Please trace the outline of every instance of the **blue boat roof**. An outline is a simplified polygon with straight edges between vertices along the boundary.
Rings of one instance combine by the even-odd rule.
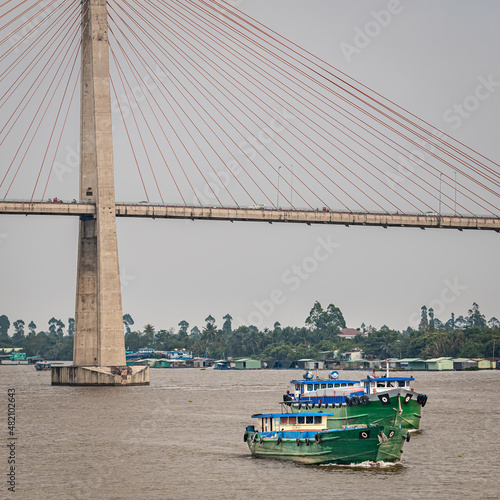
[[[272,413],[256,414],[252,415],[252,418],[259,418],[288,417],[293,416],[291,417],[300,416],[332,416],[335,414],[331,412],[325,413],[327,412],[304,412],[302,413]]]
[[[350,380],[338,379],[313,379],[311,380],[294,380],[290,381],[290,383],[297,384],[303,384],[322,383],[360,383],[360,380],[356,380],[348,379]]]
[[[369,377],[369,376],[365,379],[361,380],[361,382],[374,381],[393,381],[391,382],[398,381],[412,381],[416,380],[412,377]]]

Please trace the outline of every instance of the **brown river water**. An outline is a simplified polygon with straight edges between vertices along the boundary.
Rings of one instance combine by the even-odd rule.
[[[10,443],[7,426],[8,388],[15,388],[15,428],[16,492],[9,492],[6,479],[1,480],[0,498],[23,499],[180,499],[189,498],[214,499],[282,499],[297,500],[325,498],[360,499],[419,499],[424,498],[455,499],[469,498],[500,499],[500,371],[466,372],[415,372],[415,391],[428,394],[428,402],[423,411],[422,430],[405,443],[402,463],[388,466],[307,466],[286,462],[252,458],[243,437],[245,426],[254,423],[251,414],[263,411],[279,411],[278,404],[292,379],[302,377],[302,371],[291,370],[227,371],[191,369],[152,369],[150,386],[121,388],[51,387],[49,372],[36,372],[33,366],[0,366],[1,419],[0,434],[4,443]],[[7,478],[9,448],[4,448],[1,478]],[[363,378],[367,372],[341,372],[341,378]]]

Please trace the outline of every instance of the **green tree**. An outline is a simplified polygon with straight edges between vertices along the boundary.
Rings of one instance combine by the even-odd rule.
[[[189,323],[187,321],[183,320],[178,324],[179,328],[179,333],[184,332],[187,336],[187,331],[189,327]]]
[[[36,328],[37,328],[36,324],[32,321],[31,321],[28,326],[29,331],[29,335],[36,334]]]
[[[319,301],[316,301],[311,309],[308,317],[306,318],[305,323],[309,329],[319,328],[323,327],[324,315],[324,311]]]
[[[123,321],[126,333],[130,333],[132,329],[129,327],[134,325],[134,321],[130,315],[129,314],[125,314],[123,317]]]
[[[205,320],[206,324],[203,330],[203,337],[205,341],[209,344],[214,342],[216,337],[217,328],[215,324],[215,318],[213,318],[210,314]]]
[[[232,321],[233,319],[230,314],[226,314],[223,318],[225,320],[223,324],[222,328],[226,335],[227,335],[231,334],[232,330]]]
[[[480,343],[471,341],[467,341],[463,347],[460,352],[460,357],[469,358],[482,358],[484,355],[484,346]]]
[[[428,312],[429,320],[429,325],[428,327],[430,332],[434,332],[435,330],[435,323],[434,312],[433,308],[429,308]]]
[[[57,320],[56,325],[56,331],[57,335],[61,340],[64,335],[64,329],[65,325],[61,320]]]
[[[49,329],[49,334],[54,337],[57,337],[57,326],[58,320],[54,317],[53,317],[48,321]]]
[[[201,336],[201,332],[197,326],[195,326],[191,329],[190,334],[190,336],[195,339],[200,337]]]
[[[452,311],[450,319],[445,323],[445,326],[447,330],[454,330],[455,328],[455,315]]]
[[[468,312],[466,320],[468,326],[473,327],[481,328],[482,329],[486,327],[486,321],[485,316],[480,313],[478,304],[474,302],[471,309]]]
[[[75,326],[75,319],[73,318],[68,318],[68,336],[72,337],[74,336]]]
[[[305,323],[310,330],[316,330],[325,331],[327,330],[331,333],[338,333],[340,329],[345,328],[346,324],[341,310],[332,304],[329,304],[325,312],[320,304],[317,300],[311,309],[308,317],[306,318]]]
[[[426,333],[428,330],[429,325],[428,321],[427,312],[427,308],[425,305],[421,307],[421,320],[418,329],[421,333]]]
[[[1,315],[0,318],[0,344],[4,344],[6,346],[10,346],[11,344],[11,340],[9,336],[8,331],[10,327],[10,322],[7,316],[5,315]]]
[[[15,327],[15,332],[12,337],[12,341],[15,346],[19,347],[23,347],[25,336],[24,329],[25,323],[21,318],[13,323],[14,329]]]
[[[333,328],[339,331],[346,327],[345,319],[340,309],[333,304],[329,304],[325,313],[325,322],[327,327]]]
[[[142,347],[152,347],[154,346],[155,336],[155,330],[154,326],[150,324],[146,324],[144,328],[143,335],[143,340],[146,344]]]

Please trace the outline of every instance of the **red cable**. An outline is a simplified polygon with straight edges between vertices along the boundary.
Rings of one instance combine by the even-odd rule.
[[[232,55],[236,57],[236,58],[240,60],[242,59],[238,56],[237,52],[233,51],[229,46],[229,44],[224,45],[222,41],[222,40],[217,37],[214,38],[220,42],[218,46],[226,46],[227,49],[231,51]],[[346,157],[347,156],[354,161],[359,165],[366,171],[375,177],[378,181],[383,183],[385,186],[385,183],[384,183],[373,174],[370,172],[358,162],[348,155],[346,153]],[[318,143],[308,136],[305,137],[307,137],[319,148],[321,149],[330,156],[335,159],[331,154],[318,144]],[[313,153],[317,154],[314,150],[314,149],[307,145],[307,144],[294,134],[293,134],[300,142],[310,149]],[[257,98],[254,93],[243,84],[240,82],[237,83],[244,88],[253,95]],[[321,134],[319,134],[322,138],[326,140],[333,146],[337,149],[341,150],[325,137]],[[380,171],[377,167],[360,155],[362,159],[363,159],[368,163],[373,166],[376,170]],[[296,111],[299,113],[301,113],[296,107],[289,103],[290,102],[285,101],[289,105]],[[337,138],[342,145],[346,147],[354,153],[356,153],[354,151],[341,141]],[[418,210],[416,206],[403,197],[403,199],[413,206],[414,208]],[[213,38],[206,30],[202,30],[211,38]],[[269,95],[265,90],[259,89],[264,93],[269,96]],[[317,155],[324,160],[328,165],[328,163],[321,155]],[[387,201],[389,201],[389,203],[393,204],[393,203],[383,196],[382,197]],[[230,59],[228,58],[226,62],[228,64],[230,64]],[[391,188],[389,186],[389,189],[393,190],[397,194],[401,196],[401,195]],[[219,56],[220,58],[220,52],[216,50],[215,51]],[[250,75],[247,71],[243,70],[249,77]],[[270,88],[269,90],[275,95],[276,95]],[[267,107],[270,107],[270,104],[266,104]],[[212,54],[214,51],[209,49]],[[353,173],[350,169],[346,168],[352,173]],[[422,200],[421,200],[417,197],[418,200],[422,202]],[[266,113],[270,116],[271,116],[267,111]],[[380,193],[378,193],[375,189],[376,193],[380,195]],[[238,71],[237,70],[238,74],[242,74]],[[263,108],[257,104],[261,109]],[[361,181],[367,183],[361,179],[360,178]],[[352,174],[358,177],[359,178],[356,174]],[[285,119],[288,123],[289,123],[289,121]],[[429,209],[431,207],[427,205]],[[321,130],[325,131],[323,128]],[[405,189],[407,192],[406,188],[402,188]],[[258,80],[254,81],[258,82]],[[372,189],[374,189],[373,186]],[[258,72],[258,67],[257,70]],[[243,75],[242,76],[245,78]]]
[[[229,43],[224,44],[222,40],[217,37],[214,37],[220,42],[219,46],[224,46],[229,50],[231,51],[232,55],[236,57],[237,59],[241,60],[243,60],[239,57],[237,52],[232,50]],[[419,198],[413,193],[412,193],[405,188],[403,186],[403,189],[414,196],[421,202],[429,208],[433,208],[432,207],[428,205]],[[299,113],[302,114],[296,107],[292,104],[285,100],[285,102]],[[344,143],[338,139],[337,138],[342,145],[346,147],[354,153],[355,152]],[[333,145],[333,143],[328,139],[318,132],[321,137],[329,142]],[[380,170],[360,155],[363,159],[369,163],[376,169],[380,172]],[[424,189],[426,192],[432,196],[437,200],[439,199],[434,195],[428,191]],[[377,154],[370,151],[371,155],[372,154],[383,161]],[[415,208],[417,208],[417,207],[403,197],[403,199],[409,203]],[[334,125],[333,125],[338,131],[345,134],[342,130]],[[267,92],[261,89],[266,95],[270,95]],[[285,84],[284,84],[286,88],[287,88],[291,90],[289,86]],[[418,186],[421,187],[418,183],[415,183],[415,181],[411,180],[413,182]],[[259,72],[260,68],[256,66],[256,70]],[[278,95],[270,89],[269,89],[274,95]],[[291,94],[285,90],[285,93],[291,96]],[[361,145],[362,144],[354,140],[354,142]],[[267,72],[263,70],[264,73],[270,76]],[[312,111],[311,107],[306,106],[306,107]],[[300,97],[304,98],[307,102],[311,102],[301,96]],[[250,76],[250,74],[249,73],[245,71],[246,74]],[[249,61],[247,62],[253,65],[254,64]],[[259,80],[254,80],[259,84]],[[320,128],[325,132],[326,132],[321,126]],[[379,182],[383,182],[381,181],[375,176]],[[202,30],[206,33],[209,33],[205,30]],[[214,38],[210,35],[207,35],[211,38]],[[381,152],[386,155],[388,154],[381,151]],[[395,182],[401,187],[399,183]],[[390,167],[394,168],[391,164]],[[389,187],[389,189],[393,190],[394,191],[393,189]],[[326,152],[323,147],[322,149]],[[220,54],[217,50],[216,52]],[[316,145],[320,147],[320,146],[316,144]],[[393,158],[388,157],[391,159]],[[357,135],[359,134],[354,134]]]
[[[15,174],[5,194],[4,199],[8,194],[23,162],[38,131],[48,110],[53,99],[54,98],[68,66],[73,57],[72,53],[61,75],[47,106],[33,135],[20,162]],[[19,147],[0,185],[1,187],[17,156],[38,114],[48,92],[47,92],[43,98],[31,123],[23,138]],[[50,87],[56,78],[60,68],[64,62],[64,57],[50,85]],[[78,44],[75,48],[75,51],[78,47]]]
[[[323,84],[313,79],[308,75],[298,68],[287,61],[280,58],[286,64],[293,67],[293,68],[302,73],[309,78],[310,78],[324,88],[357,109],[366,114],[380,123],[384,126],[388,128],[415,145],[420,149],[425,151],[444,163],[453,168],[453,166],[428,150],[424,148],[420,144],[416,143],[398,131],[397,131],[382,121],[361,108],[353,103],[349,101],[344,97],[328,88]],[[463,175],[467,177],[471,180],[485,189],[489,191],[489,188],[485,186],[476,179],[471,177],[464,173],[465,172],[460,171]],[[250,40],[257,45],[263,48],[266,52],[270,52],[270,51],[253,40],[249,39]],[[455,156],[445,152],[447,154],[453,157]],[[403,128],[409,129],[401,124]],[[222,22],[219,18],[217,22]],[[418,136],[422,138],[422,137],[412,131],[414,133]],[[497,194],[496,193],[490,190],[493,194]],[[274,56],[277,57],[276,54],[273,53]],[[468,164],[467,167],[472,168]],[[242,26],[238,23],[235,23],[240,26]],[[476,173],[482,174],[476,171]],[[458,160],[462,163],[462,161]],[[395,121],[398,123],[400,122]],[[442,150],[441,148],[438,149]]]
[[[217,177],[221,183],[221,184],[225,186],[230,196],[235,204],[238,205],[238,204],[233,196],[227,187],[222,181],[218,173],[216,173]],[[210,141],[206,141],[209,146],[216,155],[218,156],[222,163],[224,163],[227,169],[227,166],[213,146],[211,145]],[[129,66],[130,64],[130,60],[126,54],[126,53],[118,42],[118,44],[120,47],[124,55],[129,62]],[[233,173],[233,177],[234,176],[236,180],[245,191],[248,195],[249,194],[241,183]],[[199,129],[193,121],[191,121],[191,122],[195,127],[197,131],[201,134],[200,130]],[[193,107],[193,108],[204,122],[206,125],[206,122],[202,116],[195,110],[197,109]],[[122,34],[127,40],[128,42],[128,38],[124,35],[123,31]],[[204,109],[202,105],[197,102],[200,106]],[[153,108],[152,110],[156,118],[156,113],[155,115]],[[219,140],[220,142],[220,138],[217,136]],[[227,170],[231,171],[229,168]],[[254,203],[256,202],[253,199]],[[186,116],[188,116],[187,113]],[[136,71],[137,73],[137,68]],[[149,100],[148,103],[149,105]],[[163,129],[162,130],[164,133]]]
[[[276,190],[276,186],[270,180],[255,163],[252,162],[261,173]],[[224,107],[225,110],[239,122],[242,127],[246,127],[234,116],[234,114],[229,111],[221,102],[217,100],[217,101],[220,105]],[[265,157],[262,158],[270,165],[273,170],[277,173],[277,170],[267,161]],[[266,197],[271,204],[272,202],[267,195],[263,192],[264,196],[266,196]],[[163,35],[153,26],[152,26],[158,33],[161,37]],[[140,17],[144,17],[141,14],[136,11],[135,10],[136,14]],[[145,32],[145,34],[149,36],[140,25],[139,27],[140,29]],[[152,40],[155,44],[158,48],[158,45],[155,40]],[[284,194],[280,192],[283,196],[284,199],[287,199],[285,195]],[[131,19],[137,24],[135,18]],[[159,46],[160,50],[162,50],[162,46]],[[287,180],[285,179],[283,180],[289,184]],[[190,74],[191,78],[193,78],[191,72]],[[169,55],[165,54],[168,59]],[[183,69],[179,70],[183,72]],[[307,203],[306,199],[304,201]],[[204,86],[205,90],[207,89]],[[212,97],[214,96],[211,93]],[[300,193],[298,193],[299,195],[300,197]],[[247,173],[249,176],[248,172]],[[253,179],[252,180],[255,182]]]
[[[220,179],[220,177],[213,167],[211,163],[206,156],[194,139],[182,121],[173,107],[169,104],[172,110],[183,126],[186,131],[206,160],[209,164],[213,171],[220,181],[223,186],[224,184]],[[197,168],[207,185],[210,189],[221,206],[223,206],[219,199],[217,195],[194,159],[188,149],[184,146],[188,154]],[[172,128],[174,132],[183,145],[184,145],[177,134],[177,133],[173,127]],[[226,189],[229,193],[234,202],[236,202],[229,191],[226,185]],[[171,96],[176,104],[179,106],[175,98]],[[114,13],[115,12],[113,8]]]
[[[37,5],[43,2],[45,0],[38,0],[33,4],[26,9],[6,24],[5,25],[0,27],[0,32],[12,23],[24,15],[30,10]],[[15,6],[6,12],[0,15],[0,19],[4,17],[19,7],[27,1],[28,0],[23,0],[21,3]],[[1,7],[6,4],[1,4],[0,9]]]
[[[0,76],[0,82],[11,72],[15,69],[18,64],[32,51],[43,38],[49,35],[51,29],[60,21],[67,11],[71,9],[71,3],[68,8],[57,18],[53,21],[51,25],[46,27],[43,31],[42,35],[35,40],[26,51],[25,51],[16,59],[15,63],[9,65],[6,69]],[[33,58],[30,64],[34,62],[43,49]],[[71,14],[62,24],[66,24],[68,21],[74,14]],[[78,18],[80,15],[80,11],[79,7],[76,9],[74,9],[76,15],[78,9]],[[49,40],[52,40],[52,44],[54,42],[53,38],[49,36]],[[26,66],[25,70],[26,72],[27,68]]]
[[[432,125],[385,97],[330,64],[276,32],[238,9],[232,8],[243,15],[251,19],[256,23],[275,34],[284,39],[289,43],[330,67],[352,80],[363,87],[371,91],[383,99],[417,119],[432,128]],[[356,90],[402,118],[426,133],[432,136],[443,144],[448,146],[486,168],[496,175],[500,175],[483,164],[466,153],[453,146],[446,143],[442,138],[418,125],[374,98],[363,92],[331,72],[322,67],[308,58],[308,61],[320,67],[321,69],[350,87]],[[234,15],[279,43],[300,56],[300,54],[289,46],[281,42],[245,19],[242,17],[231,12]],[[447,134],[442,132],[446,136],[461,145],[497,166],[500,166],[492,160],[486,157],[475,150],[469,147]],[[215,3],[220,5],[217,1]]]
[[[110,81],[113,92],[117,101],[120,112],[122,119],[123,124],[125,128],[126,132],[132,151],[136,164],[140,177],[145,193],[148,202],[149,202],[149,198],[145,184],[143,179],[142,174],[135,152],[128,130],[125,119],[122,110],[112,78],[110,74]]]
[[[383,125],[389,128],[397,133],[405,139],[417,146],[419,149],[423,149],[420,144],[416,143],[407,137],[403,135],[383,122],[367,112],[361,108],[348,101],[342,96],[336,93],[333,93],[340,98],[347,102],[348,104],[352,105],[362,112],[368,115]],[[456,168],[455,169],[474,182],[480,185],[485,189],[495,194],[492,190],[480,183],[475,179],[466,174],[462,171]],[[428,153],[452,168],[454,167],[436,155],[428,151]],[[476,195],[482,200],[489,204],[493,205],[485,200],[481,196]],[[480,206],[485,209],[492,213],[482,205],[476,202]],[[317,93],[317,91],[308,86],[312,90]],[[254,43],[257,43],[251,39],[248,39]],[[268,52],[270,52],[264,47],[263,49]],[[218,18],[217,22],[222,22]],[[446,184],[450,186],[450,184],[445,181]],[[289,63],[285,61],[286,64],[290,65]],[[293,77],[294,75],[287,73]],[[305,76],[310,77],[306,73]],[[447,176],[450,180],[452,179],[448,176]],[[335,104],[332,102],[333,106]],[[323,87],[325,86],[321,85]]]
[[[39,171],[32,194],[30,202],[32,201],[36,190],[49,148],[60,114],[72,76],[78,57],[78,52],[76,52],[75,57],[62,98],[52,130],[48,141],[47,146]],[[81,63],[70,100],[61,132],[55,151],[54,158],[57,154],[67,118],[78,82],[78,77],[80,73],[83,65],[84,55],[81,59]],[[53,167],[53,161],[47,179],[42,197],[42,201],[45,197],[47,187]],[[80,35],[79,44],[80,47],[82,40],[82,35]],[[88,41],[84,53],[85,54],[88,47]],[[85,30],[86,26],[82,29],[82,32]]]
[[[1,135],[6,127],[22,104],[24,100],[29,94],[31,90],[41,76],[45,71],[45,74],[42,78],[32,94],[27,101],[14,122],[6,133],[5,137],[0,143],[1,146],[19,119],[31,100],[35,95],[38,90],[49,73],[51,68],[56,62],[59,55],[66,50],[67,47],[71,46],[71,38],[68,38],[68,32],[64,35],[63,39],[69,39],[65,43],[59,44],[59,51],[51,55],[49,59],[34,80],[29,88],[24,95],[14,111],[0,131]],[[17,85],[8,97],[14,94],[19,89],[19,85],[23,82],[27,75],[25,75],[21,80],[17,80],[13,85]],[[80,25],[76,25],[72,30],[76,32]],[[47,65],[51,58],[53,60],[51,64],[47,69]],[[54,38],[52,43],[58,42],[59,38]],[[0,109],[7,101],[0,105]],[[70,36],[74,37],[73,32]],[[51,47],[49,46],[46,51]],[[71,28],[67,31],[71,30]]]
[[[136,127],[149,164],[158,192],[159,192],[162,203],[165,203],[155,175],[153,169],[147,149],[144,143],[141,131],[136,119],[135,114],[131,105],[127,92],[125,93]],[[117,72],[123,87],[125,89],[121,73],[124,73],[119,63],[116,58],[111,45],[109,45],[109,48],[114,61],[118,71]],[[125,76],[125,79],[130,89],[131,88]]]
[[[380,205],[368,195],[360,188],[354,184],[351,180],[347,178],[341,173],[337,171],[341,175],[349,182],[351,182],[352,185],[358,189],[366,196],[372,201],[379,206],[379,208],[383,209],[384,208]],[[341,163],[344,168],[345,168],[354,175],[360,180],[363,182],[364,182],[361,178],[354,173],[342,163],[337,159],[338,162]],[[297,149],[293,146],[287,141],[279,134],[278,134],[290,147],[300,154]],[[183,38],[185,37],[183,37],[178,35],[178,37],[185,41],[183,42],[187,45],[193,46]],[[341,188],[340,189],[346,194],[354,201],[358,203],[360,203],[353,199],[346,191]],[[388,200],[383,196],[378,193],[372,186],[372,189],[376,192],[390,203],[393,204],[393,203]],[[252,99],[249,99],[253,101],[260,109],[264,109],[261,106]],[[239,82],[240,85],[248,91],[249,91],[249,89]],[[242,105],[246,107],[247,106],[243,103],[237,98],[236,98]],[[305,145],[308,146],[296,136],[295,137]],[[317,155],[324,161],[326,161],[321,155]],[[220,75],[220,73],[221,72],[214,68],[216,72],[217,71]],[[394,206],[399,210],[399,209],[395,204]],[[275,155],[271,152],[273,155],[274,156],[279,160]],[[286,179],[284,180],[290,185]],[[209,63],[212,68],[213,66],[213,65]],[[297,163],[297,159],[295,158],[294,159]],[[231,95],[236,96],[230,92]],[[228,92],[228,90],[226,87],[226,91]],[[170,18],[172,20],[173,20],[171,16]],[[364,208],[362,205],[360,206],[363,208]],[[352,157],[349,158],[352,160]],[[148,11],[150,14],[152,13]],[[195,49],[193,48],[193,50],[197,50]],[[325,175],[327,175],[323,173],[325,172],[322,173]],[[176,34],[178,33],[176,32],[175,32]],[[247,109],[249,109],[248,106]],[[345,155],[348,156],[350,155]]]
[[[7,52],[0,57],[0,61],[4,59],[16,46],[23,42],[25,38],[29,38],[31,32],[36,30],[59,9],[65,4],[61,3],[62,4],[58,6],[50,13],[38,23],[14,44]],[[52,0],[49,4],[42,9],[7,36],[7,37],[0,41],[0,45],[10,38],[20,30],[30,23],[34,19],[42,12],[53,4],[59,0]]]

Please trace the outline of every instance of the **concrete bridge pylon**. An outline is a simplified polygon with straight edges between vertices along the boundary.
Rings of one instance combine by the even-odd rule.
[[[82,45],[80,152],[80,202],[96,204],[95,216],[80,216],[79,233],[73,366],[52,367],[52,385],[149,385],[149,367],[126,366],[122,305],[116,227],[116,218],[109,67],[109,55],[106,0],[84,0],[82,7]]]

